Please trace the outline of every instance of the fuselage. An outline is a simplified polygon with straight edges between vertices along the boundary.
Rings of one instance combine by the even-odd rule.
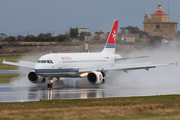
[[[78,73],[79,68],[92,68],[113,65],[115,61],[114,62],[114,58],[121,58],[121,56],[116,54],[100,53],[50,53],[52,54],[47,54],[39,58],[39,59],[35,66],[35,71],[38,75],[46,77],[51,76],[58,77],[56,78],[63,77],[80,77],[80,75]]]

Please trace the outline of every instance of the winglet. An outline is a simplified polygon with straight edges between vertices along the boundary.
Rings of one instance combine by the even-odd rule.
[[[6,59],[4,59],[2,63],[4,63]]]
[[[178,61],[174,64],[176,64],[177,67],[178,65]]]
[[[175,63],[169,63],[169,65],[174,65],[178,66],[178,61]]]

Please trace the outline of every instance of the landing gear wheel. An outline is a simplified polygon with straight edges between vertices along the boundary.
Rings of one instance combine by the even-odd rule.
[[[51,89],[53,86],[53,84],[52,83],[48,83],[47,86],[47,88]]]

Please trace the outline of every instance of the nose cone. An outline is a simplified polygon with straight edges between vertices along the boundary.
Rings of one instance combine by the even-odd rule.
[[[38,74],[42,73],[42,72],[47,70],[47,68],[45,68],[46,65],[40,63],[36,63],[34,71]]]
[[[36,63],[35,68],[36,69],[40,68],[39,67],[39,63]]]
[[[45,63],[46,64],[40,63],[36,63],[35,68],[36,69],[48,69],[48,65]]]

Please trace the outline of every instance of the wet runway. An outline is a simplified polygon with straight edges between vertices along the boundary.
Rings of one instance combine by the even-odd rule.
[[[106,80],[105,84],[101,85],[91,85],[87,82],[87,78],[79,79],[81,78],[62,78],[60,81],[56,80],[53,83],[53,90],[47,90],[47,82],[42,84],[33,84],[27,79],[27,75],[28,71],[23,70],[23,73],[21,70],[21,75],[11,79],[11,83],[6,83],[0,84],[0,102],[10,102],[33,101],[45,100],[58,99],[77,99],[98,98],[121,97],[142,96],[163,95],[176,94],[180,94],[180,79],[179,69],[180,67],[173,66],[166,69],[164,67],[150,70],[150,71],[141,70],[133,71],[129,71],[128,73],[115,71],[107,73],[106,76]],[[10,72],[19,72],[17,71],[7,71]]]
[[[101,98],[118,97],[122,97],[141,96],[162,95],[175,94],[180,94],[180,88],[155,88],[157,89],[152,88],[146,89],[148,88],[136,88],[132,89],[128,88],[103,88],[99,87],[93,88],[79,88],[67,87],[69,88],[56,87],[51,90],[46,90],[48,89],[44,86],[37,86],[25,87],[21,87],[13,86],[12,84],[8,83],[4,84],[0,84],[0,102],[15,102],[36,101],[43,100],[62,99],[78,99],[97,98]]]
[[[0,74],[19,74],[21,72],[18,70],[0,70]]]
[[[98,98],[121,97],[142,96],[163,95],[176,94],[180,94],[180,75],[179,73],[180,69],[179,65],[177,66],[173,66],[159,67],[154,69],[150,69],[149,71],[144,70],[140,70],[128,71],[128,73],[117,71],[110,71],[106,75],[106,81],[104,85],[89,85],[87,80],[79,81],[79,77],[78,79],[63,80],[65,81],[65,86],[62,86],[58,83],[54,83],[54,86],[52,90],[47,90],[46,84],[39,85],[30,83],[27,78],[27,74],[31,71],[27,69],[11,70],[7,71],[3,70],[0,70],[0,74],[5,73],[20,73],[20,76],[11,79],[11,83],[0,84],[0,102],[11,102],[30,101],[34,101],[56,99],[77,99]],[[129,63],[150,62],[157,64],[162,63],[166,63],[180,61],[179,51],[180,52],[179,46],[177,49],[167,49],[167,45],[165,48],[151,50],[151,51],[147,50],[137,53],[132,53],[128,56],[140,56],[145,55],[152,56],[144,60],[142,59],[126,61],[121,61],[119,64]]]

